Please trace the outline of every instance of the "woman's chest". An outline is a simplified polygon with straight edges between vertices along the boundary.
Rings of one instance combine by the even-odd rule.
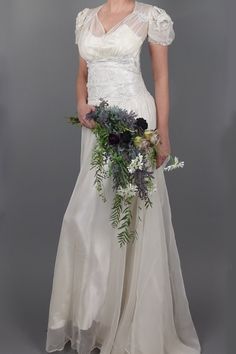
[[[127,20],[121,21],[106,33],[95,13],[91,15],[80,30],[80,34],[78,44],[78,48],[81,56],[86,60],[93,60],[107,58],[135,57],[139,52],[147,34],[148,24],[148,20],[146,16],[141,16],[137,13],[132,16],[128,16]]]
[[[97,37],[88,31],[84,32],[79,44],[79,50],[80,54],[84,59],[88,60],[105,58],[110,57],[136,56],[139,52],[143,42],[141,38],[137,37],[128,26],[123,25],[114,32],[106,36]]]

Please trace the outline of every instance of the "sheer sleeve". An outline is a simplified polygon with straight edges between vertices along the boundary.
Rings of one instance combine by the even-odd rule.
[[[76,18],[75,31],[75,44],[78,44],[79,40],[80,33],[82,29],[85,19],[89,10],[89,8],[84,8],[83,10],[79,11]]]
[[[149,16],[148,33],[148,42],[161,44],[162,45],[166,46],[171,44],[175,37],[175,33],[173,27],[173,23],[174,23],[169,15],[165,10],[156,6],[152,6]]]

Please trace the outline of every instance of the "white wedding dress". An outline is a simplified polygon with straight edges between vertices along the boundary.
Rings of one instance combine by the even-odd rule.
[[[120,247],[117,237],[117,230],[112,228],[110,220],[113,193],[110,181],[105,185],[107,200],[105,204],[94,187],[94,170],[90,169],[91,152],[95,144],[95,137],[91,130],[83,126],[82,131],[80,172],[63,219],[55,264],[47,333],[46,352],[61,351],[67,341],[71,340],[71,346],[81,354],[89,354],[95,347],[100,348],[102,354],[199,354],[201,350],[198,338],[191,316],[181,271],[181,267],[172,224],[170,208],[164,173],[164,164],[155,170],[157,191],[152,195],[153,206],[146,209],[142,201],[136,200],[133,206],[133,222],[137,229],[139,237],[134,243]],[[106,32],[97,14],[102,5],[95,8],[85,8],[77,14],[75,31],[79,52],[88,63],[88,104],[98,104],[100,97],[108,100],[109,104],[115,104],[130,110],[136,111],[139,116],[146,119],[151,129],[156,127],[156,108],[154,99],[145,86],[140,69],[140,52],[142,44],[146,37],[151,42],[169,46],[175,36],[172,19],[164,10],[155,6],[136,1],[133,12]],[[137,207],[142,206],[140,214],[142,221],[138,220]]]

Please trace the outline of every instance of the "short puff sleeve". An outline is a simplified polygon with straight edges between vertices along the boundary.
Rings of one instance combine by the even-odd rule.
[[[87,15],[89,10],[89,8],[84,8],[83,10],[79,11],[76,18],[75,33],[75,44],[78,44],[79,41],[79,37],[83,26]]]
[[[148,33],[148,42],[160,44],[166,46],[171,44],[175,37],[175,33],[173,27],[173,23],[174,23],[169,15],[164,9],[158,7],[153,5],[150,12],[149,16]]]

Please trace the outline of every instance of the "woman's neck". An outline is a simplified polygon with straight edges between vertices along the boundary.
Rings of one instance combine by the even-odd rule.
[[[135,0],[107,0],[104,6],[110,13],[118,13],[124,11],[125,8],[126,10],[127,11],[130,7],[130,11],[131,11],[134,5]]]

